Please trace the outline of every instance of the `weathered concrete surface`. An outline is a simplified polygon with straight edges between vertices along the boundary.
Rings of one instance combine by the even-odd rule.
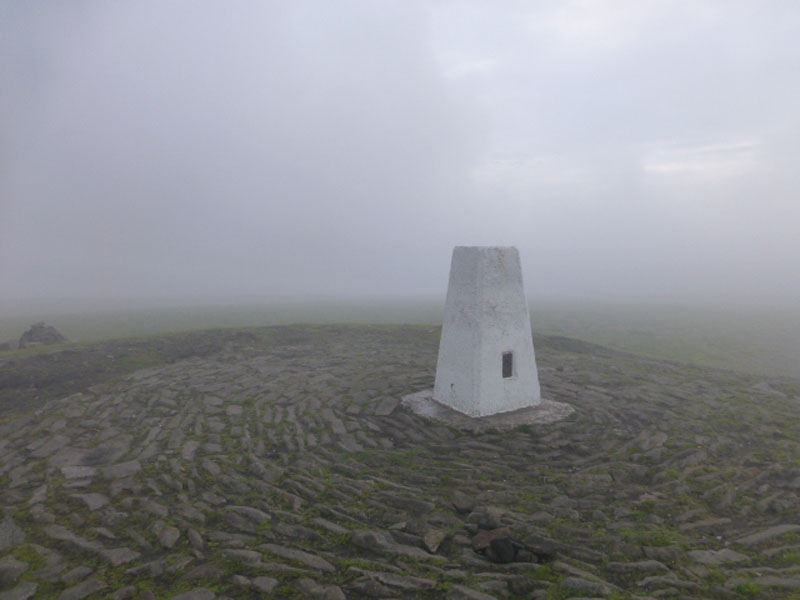
[[[566,403],[543,399],[536,405],[506,412],[479,417],[473,417],[462,413],[434,400],[433,391],[429,389],[402,397],[401,404],[418,415],[438,421],[462,430],[475,432],[486,431],[491,429],[505,430],[524,425],[553,423],[565,419],[574,413],[575,409]]]
[[[469,416],[484,416],[534,406],[540,402],[540,389],[531,334],[530,318],[524,292],[518,250],[512,247],[456,247],[453,252],[433,395],[437,401]],[[504,353],[510,356],[510,374],[504,374]]]

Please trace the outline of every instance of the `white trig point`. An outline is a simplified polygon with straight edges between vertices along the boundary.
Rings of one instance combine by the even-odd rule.
[[[459,247],[453,251],[433,395],[434,400],[473,417],[485,416],[538,405],[541,401],[539,383],[532,340],[529,312],[524,293],[519,255],[515,247]]]

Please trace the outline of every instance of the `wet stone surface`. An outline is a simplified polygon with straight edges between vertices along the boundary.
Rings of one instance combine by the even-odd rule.
[[[248,330],[247,335],[228,336],[215,352],[133,372],[48,401],[32,410],[0,414],[0,598],[566,598],[570,597],[785,598],[800,590],[800,384],[641,359],[558,338],[535,338],[543,396],[576,409],[564,421],[473,433],[424,418],[400,406],[400,397],[432,387],[439,331],[423,327],[299,326]]]

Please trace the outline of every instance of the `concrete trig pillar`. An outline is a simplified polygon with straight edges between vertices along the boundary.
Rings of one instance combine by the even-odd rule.
[[[453,251],[433,397],[437,401],[470,416],[485,416],[535,406],[541,402],[540,390],[532,340],[529,312],[524,293],[519,255],[515,247],[459,247]]]

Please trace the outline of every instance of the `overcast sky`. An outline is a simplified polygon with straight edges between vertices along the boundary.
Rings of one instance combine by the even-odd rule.
[[[0,2],[0,306],[20,298],[231,297],[306,294],[340,296],[444,293],[454,245],[514,245],[519,248],[530,299],[699,301],[707,303],[800,302],[800,42],[800,3],[762,0],[471,2],[134,1]]]

